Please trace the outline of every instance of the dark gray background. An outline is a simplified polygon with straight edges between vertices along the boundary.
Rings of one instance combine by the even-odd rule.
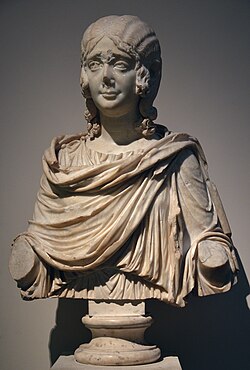
[[[167,125],[171,130],[187,132],[199,138],[208,159],[211,177],[217,185],[233,231],[234,241],[243,264],[238,283],[230,293],[201,299],[191,297],[186,309],[177,309],[155,301],[149,303],[147,309],[154,315],[156,322],[147,335],[149,340],[158,344],[165,353],[178,354],[184,370],[244,370],[248,368],[249,321],[246,300],[249,289],[244,271],[250,275],[249,253],[249,167],[249,119],[250,53],[249,42],[250,20],[250,2],[242,0],[154,0],[150,1],[76,0],[1,0],[0,5],[0,57],[1,85],[0,95],[1,149],[1,267],[0,271],[1,293],[1,369],[6,370],[43,370],[63,352],[70,352],[81,342],[88,340],[88,334],[81,327],[80,318],[87,309],[84,301],[46,300],[29,303],[21,301],[9,275],[7,266],[12,238],[27,228],[27,220],[31,217],[41,174],[41,156],[53,136],[83,131],[84,123],[83,115],[84,107],[79,88],[79,45],[83,30],[98,17],[111,14],[136,14],[153,26],[161,42],[163,58],[163,79],[156,103],[159,113],[158,122]]]

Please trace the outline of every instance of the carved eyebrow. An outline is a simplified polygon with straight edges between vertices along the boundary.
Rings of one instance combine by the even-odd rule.
[[[116,56],[114,57],[120,58],[133,59],[130,55],[124,52],[116,53],[118,52],[113,52],[109,54],[112,56]]]
[[[133,61],[134,59],[129,55],[124,52],[125,53],[114,53],[116,52],[106,53],[105,54],[101,51],[91,55],[87,56],[86,60],[89,61],[95,59],[95,58],[105,60],[110,61],[114,59],[119,59],[127,61]]]
[[[97,58],[101,58],[102,54],[103,53],[99,52],[97,53],[92,55],[88,55],[86,59],[87,61]]]

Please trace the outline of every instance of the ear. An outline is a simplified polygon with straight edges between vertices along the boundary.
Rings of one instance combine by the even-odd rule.
[[[148,94],[147,94],[141,98],[140,103],[139,109],[143,117],[148,118],[153,121],[157,118],[157,112],[156,108],[153,107],[153,103],[156,97],[159,88],[161,77],[161,60],[156,59],[154,60],[153,60],[148,69],[149,71],[150,78],[150,82]]]
[[[81,67],[80,76],[80,84],[82,91],[83,96],[87,99],[87,98],[91,98],[91,97],[89,89],[89,83],[87,74],[85,70],[84,66]]]
[[[84,85],[88,85],[88,77],[86,72],[84,66],[81,67],[80,76],[80,84],[83,88]]]

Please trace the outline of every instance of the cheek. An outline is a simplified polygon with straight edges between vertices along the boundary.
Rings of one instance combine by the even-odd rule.
[[[96,71],[95,73],[87,72],[88,82],[89,82],[89,86],[92,86],[92,88],[98,87],[97,86],[100,82],[101,78],[101,74]]]
[[[135,76],[131,75],[133,76],[124,76],[124,78],[120,80],[120,84],[125,95],[130,94],[136,93],[136,80]]]
[[[91,93],[96,93],[98,91],[99,87],[98,80],[97,82],[95,78],[91,78],[93,79],[89,79],[89,88]]]

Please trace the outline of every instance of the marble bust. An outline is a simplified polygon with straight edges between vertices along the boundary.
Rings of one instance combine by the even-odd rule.
[[[195,289],[200,296],[223,292],[230,289],[236,278],[237,262],[235,258],[230,229],[217,190],[208,175],[206,159],[199,142],[188,134],[171,132],[164,125],[156,124],[157,110],[152,106],[160,85],[162,61],[159,42],[153,30],[136,16],[110,16],[99,19],[88,27],[83,36],[81,47],[82,62],[80,79],[83,96],[86,100],[87,134],[55,137],[43,157],[43,173],[33,216],[27,231],[17,236],[13,244],[10,262],[10,270],[20,289],[22,297],[27,300],[50,297],[84,298],[94,300],[140,300],[154,298],[179,306],[184,306],[187,295]]]

